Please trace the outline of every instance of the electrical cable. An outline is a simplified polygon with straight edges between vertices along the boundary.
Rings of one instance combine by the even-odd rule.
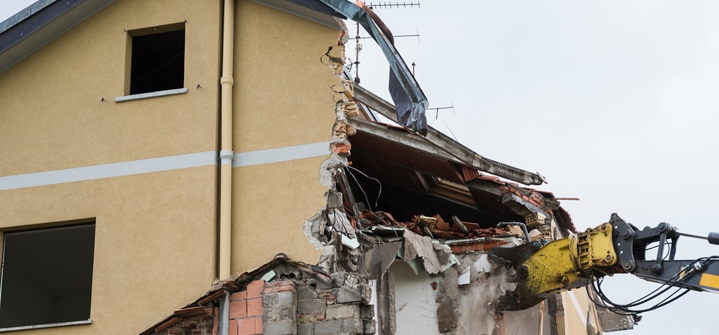
[[[354,170],[358,172],[367,178],[373,180],[377,182],[379,186],[379,189],[377,197],[375,203],[375,207],[379,206],[378,205],[378,201],[381,195],[382,191],[382,184],[378,179],[371,177],[370,177],[360,170],[351,166],[348,165],[347,168]],[[356,178],[355,181],[357,181]]]
[[[598,278],[592,274],[589,279],[589,283],[585,287],[590,300],[597,305],[606,308],[615,313],[622,315],[636,316],[637,314],[654,310],[662,307],[677,300],[689,292],[689,288],[680,287],[680,282],[695,272],[699,271],[706,266],[705,264],[709,261],[719,260],[719,256],[710,256],[696,259],[684,267],[670,278],[665,281],[656,289],[642,297],[626,304],[617,304],[608,298],[602,289],[603,278]],[[648,308],[640,309],[632,309],[632,307],[637,307],[659,298],[663,296],[666,292],[675,287],[678,288],[657,303]],[[597,302],[589,291],[590,284],[596,296],[601,300]],[[694,265],[699,263],[698,270]]]
[[[367,206],[370,212],[374,213],[369,202],[366,192],[365,192],[352,172],[348,169],[348,170],[347,170],[351,177],[352,177],[359,188],[364,195],[365,199],[367,203]]]

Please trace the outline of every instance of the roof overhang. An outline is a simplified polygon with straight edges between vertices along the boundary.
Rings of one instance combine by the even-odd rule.
[[[4,21],[0,25],[0,73],[6,70],[32,53],[97,12],[115,0],[66,0],[62,1],[46,0],[40,0]]]
[[[318,0],[252,0],[258,3],[298,16],[338,30],[342,29],[338,22],[334,18],[346,19],[346,17],[338,13],[323,3]]]
[[[0,23],[0,73],[1,73],[75,26],[114,1],[115,0],[39,0],[6,20]],[[253,0],[259,3],[296,15],[335,29],[341,29],[339,24],[333,17],[346,18],[318,0]]]

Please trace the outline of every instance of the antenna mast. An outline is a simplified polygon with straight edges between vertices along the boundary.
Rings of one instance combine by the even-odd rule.
[[[408,3],[404,2],[401,3],[397,2],[393,2],[371,3],[366,4],[370,9],[403,8],[411,8],[415,7],[420,8],[420,3],[419,1],[415,3],[413,2]],[[355,67],[355,75],[354,82],[360,84],[359,71],[359,54],[363,47],[359,40],[364,39],[370,37],[360,37],[360,25],[358,22],[356,25],[356,53],[355,62],[350,63]],[[398,35],[394,36],[395,38],[406,37],[419,37],[419,32],[415,35]],[[414,74],[414,62],[413,64],[413,76]]]

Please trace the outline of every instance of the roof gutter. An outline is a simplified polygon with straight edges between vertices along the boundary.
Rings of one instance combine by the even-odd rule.
[[[426,137],[410,135],[416,137],[413,142],[422,141],[426,142],[435,148],[432,152],[440,151],[445,155],[437,155],[438,157],[447,156],[451,156],[461,163],[481,171],[527,185],[541,185],[546,181],[538,174],[519,169],[506,164],[483,157],[460,143],[439,132],[433,128],[429,127]],[[383,116],[397,123],[393,105],[358,85],[354,85],[354,98],[366,104]]]

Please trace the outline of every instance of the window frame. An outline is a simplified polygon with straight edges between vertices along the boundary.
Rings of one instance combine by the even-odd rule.
[[[88,219],[76,220],[69,222],[28,226],[18,227],[0,231],[0,239],[3,243],[0,246],[1,257],[0,255],[0,309],[2,305],[2,297],[6,283],[5,276],[6,272],[7,240],[8,235],[23,233],[39,232],[82,227],[92,227],[92,241],[82,241],[85,242],[90,242],[92,246],[92,255],[90,265],[90,277],[88,289],[90,293],[86,307],[88,308],[87,319],[34,324],[28,325],[4,327],[0,326],[0,333],[22,330],[61,327],[68,326],[92,324],[92,296],[95,266],[95,260],[97,224],[96,219]]]
[[[187,33],[185,21],[175,23],[138,29],[126,30],[125,57],[125,66],[123,96],[119,96],[114,99],[116,103],[157,97],[184,94],[188,92],[186,85],[185,74],[183,70],[183,87],[179,88],[132,94],[131,93],[133,42],[133,38],[143,36],[183,30],[185,33],[185,39],[183,43],[183,48],[186,52],[187,40]],[[187,58],[185,53],[183,61],[183,68],[186,69],[186,62]]]

